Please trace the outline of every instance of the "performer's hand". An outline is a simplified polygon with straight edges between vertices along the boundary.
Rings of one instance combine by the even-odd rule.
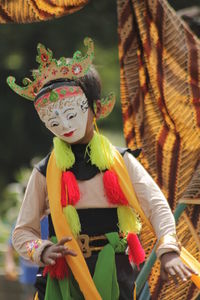
[[[167,281],[168,279],[168,275],[172,276],[176,284],[177,282],[176,276],[177,276],[183,281],[187,281],[192,275],[193,274],[198,275],[198,273],[189,267],[184,264],[181,260],[179,256],[176,252],[170,252],[162,255],[160,259],[161,263],[161,277],[162,279]]]
[[[56,244],[49,246],[46,248],[44,250],[41,257],[42,262],[46,265],[53,265],[56,263],[56,259],[63,256],[67,255],[76,256],[77,254],[71,249],[64,245],[65,243],[71,241],[71,237],[66,237],[62,239]]]

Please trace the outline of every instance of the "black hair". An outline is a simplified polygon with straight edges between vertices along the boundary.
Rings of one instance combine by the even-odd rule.
[[[101,96],[101,83],[99,75],[97,71],[93,65],[92,65],[88,71],[87,74],[80,78],[71,80],[63,78],[53,80],[44,85],[37,95],[34,101],[35,101],[42,95],[56,88],[57,87],[64,85],[71,86],[80,86],[83,91],[87,99],[89,107],[94,111],[94,103],[96,100],[100,100]]]

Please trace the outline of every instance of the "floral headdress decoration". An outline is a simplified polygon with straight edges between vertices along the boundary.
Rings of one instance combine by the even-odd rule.
[[[92,64],[94,56],[94,43],[92,39],[88,37],[84,39],[84,45],[88,48],[84,57],[80,51],[76,51],[71,59],[69,60],[64,57],[62,57],[58,60],[55,59],[51,50],[45,48],[45,46],[39,43],[37,47],[38,55],[36,56],[36,60],[39,64],[38,70],[33,70],[32,73],[33,80],[26,78],[23,79],[23,86],[20,86],[15,83],[16,79],[10,75],[7,79],[7,82],[11,89],[18,94],[23,97],[29,100],[34,101],[39,92],[42,88],[46,84],[52,80],[63,79],[75,80],[82,77],[87,74]],[[110,93],[107,97],[101,100],[102,109],[101,118],[103,118],[109,115],[113,108],[115,103],[115,97],[113,93]]]

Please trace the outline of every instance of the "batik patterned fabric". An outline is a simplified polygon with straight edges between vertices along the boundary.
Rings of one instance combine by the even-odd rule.
[[[74,12],[82,8],[86,3],[87,5],[88,0],[4,0],[0,2],[0,23],[28,23],[42,21],[60,17]]]
[[[39,240],[34,240],[26,243],[27,252],[30,259],[33,261],[33,256],[36,250],[37,248],[38,250],[38,247],[42,244],[42,240],[38,239]]]
[[[177,16],[175,12],[171,9],[165,0],[118,0],[119,59],[120,57],[121,97],[125,136],[129,148],[142,148],[141,162],[157,182],[167,198],[172,209],[174,210],[179,200],[183,197],[187,199],[200,198],[200,173],[193,175],[199,164],[200,144],[200,42]],[[200,231],[200,212],[199,205],[195,205],[195,210],[192,205],[180,220],[177,229],[179,239],[183,244],[195,257],[199,258],[200,243],[196,233]],[[174,284],[166,285],[159,279],[159,263],[157,263],[152,272],[149,281],[152,295],[152,299],[182,299],[192,299],[198,292],[190,281],[186,283],[181,283],[175,289]],[[142,240],[146,253],[150,253],[154,242],[153,238],[149,235],[148,230],[143,227]]]

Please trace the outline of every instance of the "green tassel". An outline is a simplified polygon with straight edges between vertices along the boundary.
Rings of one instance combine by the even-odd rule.
[[[63,212],[66,218],[74,237],[77,238],[81,231],[81,226],[78,214],[76,210],[72,205],[69,205],[63,208]]]
[[[90,157],[91,163],[92,165],[96,165],[99,169],[101,171],[103,171],[110,168],[113,165],[114,161],[114,149],[112,145],[107,138],[102,135],[98,134],[99,133],[94,132],[94,135],[92,139],[88,145],[86,150]],[[90,152],[89,150],[90,148]]]
[[[140,233],[141,228],[141,224],[136,213],[135,213],[133,209],[127,206],[119,206],[117,209],[118,219],[120,231],[126,234],[130,232],[138,234],[139,233]]]
[[[55,156],[56,160],[56,164],[57,166],[60,170],[64,171],[71,168],[75,162],[75,157],[71,149],[71,146],[57,137],[54,137],[53,141],[54,145]]]

